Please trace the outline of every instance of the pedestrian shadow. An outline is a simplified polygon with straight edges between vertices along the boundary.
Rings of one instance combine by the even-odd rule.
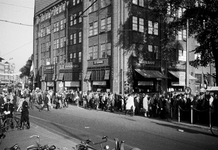
[[[210,130],[201,129],[203,131],[200,131],[200,129],[194,129],[195,128],[191,129],[189,128],[191,127],[183,127],[178,125],[166,124],[162,123],[152,122],[152,123],[162,126],[175,129],[176,130],[179,132],[184,132],[192,134],[202,134],[210,136],[211,136],[215,137],[214,136],[210,131]]]

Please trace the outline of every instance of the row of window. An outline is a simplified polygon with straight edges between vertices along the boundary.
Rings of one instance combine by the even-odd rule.
[[[54,49],[56,49],[60,48],[65,47],[66,43],[66,37],[63,37],[59,39],[55,39],[54,42]]]
[[[132,30],[137,31],[144,33],[144,27],[145,29],[144,24],[144,19],[142,18],[138,18],[140,17],[133,16],[132,19]],[[158,35],[158,31],[159,33],[158,29],[159,23],[157,22],[155,22],[148,20],[148,34]]]
[[[66,25],[66,19],[62,19],[62,20],[57,22],[53,24],[53,32],[57,32],[61,30],[65,29]],[[50,25],[46,27],[43,27],[41,28],[39,34],[38,32],[38,37],[43,37],[47,35],[51,34],[51,25]]]
[[[78,38],[78,43],[82,43],[82,32],[80,32],[71,34],[70,35],[69,45],[77,44],[77,36]],[[78,37],[77,35],[78,33]]]
[[[100,32],[104,32],[112,30],[111,29],[111,17],[109,17],[101,19],[100,24]],[[98,22],[96,21],[89,24],[89,36],[93,36],[98,34]]]
[[[95,0],[90,0],[90,5],[91,7],[89,9],[89,13],[90,13],[94,12],[98,10],[98,5],[100,9],[101,8],[104,8],[110,5],[111,4],[111,0],[100,0],[99,6],[98,4],[98,0],[97,1]]]
[[[136,5],[138,5],[144,7],[145,5],[144,0],[132,0],[132,3]]]
[[[91,60],[99,58],[109,58],[107,57],[111,56],[111,43],[104,43],[100,45],[100,50],[98,50],[98,46],[97,45],[91,46],[89,47],[89,51],[88,60]]]
[[[65,28],[66,24],[66,19],[62,19],[62,20],[57,22],[53,24],[53,28],[54,32],[58,32],[59,30],[63,30]]]
[[[81,0],[72,0],[72,5],[75,6],[77,4],[81,3],[83,1]]]
[[[69,62],[76,62],[76,61],[78,57],[78,62],[81,62],[82,60],[82,52],[73,52],[75,53],[70,53],[70,58]]]
[[[53,9],[50,10],[44,13],[43,13],[36,17],[36,24],[40,23],[38,22],[43,22],[44,21],[51,18],[52,15],[56,15],[66,10],[66,3],[63,3],[58,6],[54,6]]]
[[[82,15],[81,17],[82,12],[77,13],[79,14],[74,14],[70,15],[70,26],[78,24],[77,23],[77,19],[78,19],[78,23],[81,23],[82,21]],[[78,15],[79,17],[80,18],[77,17]]]

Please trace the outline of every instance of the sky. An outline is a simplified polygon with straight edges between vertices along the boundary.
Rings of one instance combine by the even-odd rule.
[[[36,0],[0,0],[0,57],[4,58],[7,61],[15,64],[15,73],[19,72],[20,68],[22,68],[33,53],[33,29],[34,5],[34,1]]]

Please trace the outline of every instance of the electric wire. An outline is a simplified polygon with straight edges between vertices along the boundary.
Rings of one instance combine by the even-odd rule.
[[[5,22],[19,25],[26,26],[31,26],[32,27],[34,25],[27,24],[16,22],[5,20],[0,19],[1,22]]]
[[[0,2],[0,4],[3,4],[12,6],[25,8],[29,9],[33,9],[35,8],[24,6],[18,5],[6,3],[4,2]]]

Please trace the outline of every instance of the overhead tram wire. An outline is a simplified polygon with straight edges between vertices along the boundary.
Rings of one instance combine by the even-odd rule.
[[[3,4],[12,6],[25,8],[29,9],[33,9],[35,8],[25,6],[17,5],[3,2],[0,2],[0,4]]]
[[[3,56],[1,57],[3,57],[11,53],[16,51],[25,46],[31,43],[32,41],[33,43],[33,40],[29,42],[11,51],[5,54],[3,54]]]
[[[0,19],[1,22],[5,22],[19,25],[26,26],[31,26],[32,27],[34,25],[27,24],[16,22],[5,20]]]

